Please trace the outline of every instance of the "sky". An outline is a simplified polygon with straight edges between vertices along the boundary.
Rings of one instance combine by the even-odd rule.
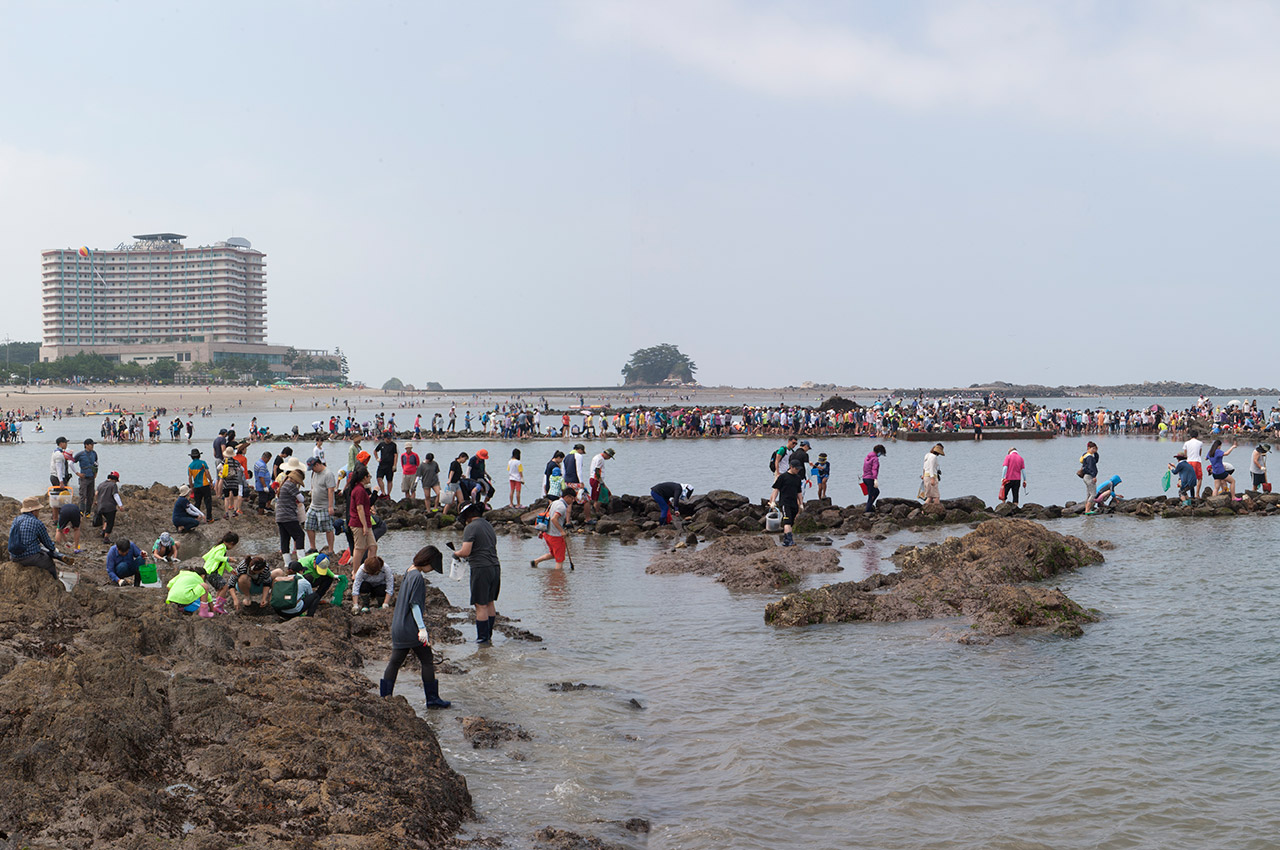
[[[1276,385],[1264,320],[1274,288],[1280,140],[1280,7],[1260,2],[844,2],[716,0],[485,2],[0,2],[0,75],[7,81],[0,128],[0,333],[26,341],[40,336],[40,251],[60,247],[112,248],[136,233],[178,231],[194,246],[240,235],[268,255],[269,340],[304,348],[343,348],[355,379],[466,387],[614,385],[634,349],[671,342],[694,360],[704,385],[783,386],[808,381],[872,387],[963,386],[977,382],[1102,384],[1170,379],[1234,386]]]

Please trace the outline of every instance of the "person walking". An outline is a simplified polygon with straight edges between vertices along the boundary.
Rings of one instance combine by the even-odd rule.
[[[299,550],[304,548],[304,535],[301,510],[304,500],[301,487],[305,480],[303,463],[291,457],[282,467],[276,501],[275,518],[279,533],[280,552],[286,564],[297,559]]]
[[[490,523],[483,516],[484,504],[467,504],[459,514],[459,521],[464,523],[463,543],[457,550],[457,557],[469,560],[471,576],[471,603],[476,611],[477,643],[482,645],[491,643],[496,615],[496,603],[500,590],[501,570],[496,548],[496,533]]]
[[[271,477],[269,463],[273,454],[269,451],[265,451],[253,465],[253,475],[257,504],[256,508],[259,515],[267,515],[267,507],[270,502],[272,494],[271,485]]]
[[[419,467],[418,474],[422,487],[427,509],[431,510],[440,509],[441,503],[440,467],[433,454],[428,451]]]
[[[346,499],[348,513],[347,526],[351,534],[351,543],[352,555],[349,563],[353,572],[363,564],[366,557],[371,557],[377,554],[377,542],[372,531],[372,501],[369,491],[369,474],[367,468],[361,466],[348,476]]]
[[[1000,495],[1002,504],[1008,497],[1012,502],[1013,506],[1017,507],[1019,503],[1019,490],[1026,488],[1025,462],[1015,447],[1011,448],[1005,459],[1002,471],[1002,481]]]
[[[79,499],[83,516],[87,516],[91,514],[96,487],[96,479],[99,463],[98,455],[94,448],[95,442],[91,439],[85,439],[83,445],[83,450],[77,453],[73,458],[78,467],[77,474],[80,486]]]
[[[862,475],[862,481],[867,497],[865,513],[870,515],[875,513],[876,502],[880,494],[878,486],[878,475],[880,467],[880,458],[886,455],[886,450],[883,445],[877,444],[864,460]]]
[[[550,551],[530,561],[530,567],[537,568],[540,563],[550,559],[555,559],[555,569],[562,569],[567,554],[567,529],[572,508],[572,496],[562,496],[550,505],[547,516],[548,524],[546,530],[540,535]]]
[[[103,527],[102,540],[107,543],[111,543],[111,534],[114,529],[115,519],[118,510],[122,510],[123,506],[118,487],[119,473],[113,470],[108,475],[106,480],[96,490],[96,511],[93,525]]]
[[[780,508],[783,515],[783,546],[789,547],[794,545],[793,528],[801,506],[801,492],[804,485],[803,468],[798,461],[790,461],[789,469],[776,477],[770,499],[770,506]]]
[[[427,546],[416,553],[402,580],[392,617],[392,653],[379,684],[380,697],[392,696],[399,670],[409,653],[413,653],[420,663],[426,707],[430,709],[447,709],[452,703],[441,698],[435,672],[431,639],[423,617],[425,606],[425,579],[422,573],[424,567],[440,571],[442,567],[441,553],[433,546]]]
[[[1235,494],[1235,481],[1232,473],[1235,469],[1230,467],[1225,458],[1231,454],[1238,445],[1234,443],[1224,451],[1222,447],[1223,443],[1220,439],[1214,441],[1206,457],[1210,467],[1211,474],[1215,481],[1213,495],[1219,495],[1225,492],[1234,500],[1238,500]]]
[[[1097,444],[1089,440],[1086,445],[1086,450],[1080,459],[1080,468],[1076,473],[1084,482],[1086,494],[1085,509],[1085,515],[1091,515],[1098,513],[1095,509],[1095,502],[1097,494],[1097,482],[1099,454]]]
[[[940,504],[940,494],[939,487],[941,472],[938,459],[946,454],[942,443],[936,443],[924,457],[921,479],[922,483],[919,494],[925,505]]]
[[[406,444],[400,456],[400,462],[402,477],[402,495],[406,498],[416,499],[417,488],[419,479],[418,474],[421,462],[419,455],[414,452],[411,444]]]
[[[209,523],[213,523],[213,505],[212,476],[207,463],[201,459],[201,454],[200,450],[193,448],[190,452],[191,461],[188,467],[188,483],[192,490],[192,499],[198,511],[203,503],[204,508],[203,513]]]

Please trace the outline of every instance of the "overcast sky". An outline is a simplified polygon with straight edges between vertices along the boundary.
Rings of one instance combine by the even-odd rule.
[[[1057,384],[1179,379],[1229,386],[1277,384],[1268,348],[1274,308],[1280,118],[1280,11],[1265,2],[697,2],[406,2],[30,3],[0,0],[0,74],[7,82],[0,122],[0,334],[30,340],[40,336],[40,250],[83,245],[109,249],[136,232],[177,231],[200,245],[239,234],[267,253],[271,341],[348,350],[354,378],[466,386],[615,384],[631,350],[666,341],[695,359],[704,384],[779,385],[809,380],[869,386],[946,385],[995,380]]]

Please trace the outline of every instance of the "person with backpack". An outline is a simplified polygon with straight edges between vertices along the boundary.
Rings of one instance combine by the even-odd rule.
[[[229,452],[224,452],[224,456],[220,466],[219,474],[222,484],[222,494],[224,505],[224,518],[229,519],[240,514],[241,501],[246,478],[244,470],[233,455]]]
[[[200,450],[193,448],[190,452],[191,461],[188,467],[189,485],[192,491],[192,500],[197,510],[204,504],[203,515],[209,523],[214,522],[212,504],[213,480],[208,464],[202,460]]]
[[[801,492],[804,484],[803,469],[797,461],[791,463],[789,468],[775,478],[770,499],[770,506],[779,508],[783,515],[783,536],[782,545],[786,547],[794,546],[793,527],[801,505]]]
[[[540,535],[541,539],[546,543],[549,551],[530,561],[530,567],[537,568],[541,562],[551,559],[555,559],[555,569],[562,569],[566,557],[567,545],[567,529],[573,505],[572,495],[557,498],[549,507],[546,514],[546,525]]]
[[[431,639],[423,618],[426,602],[424,568],[442,573],[443,563],[442,553],[433,546],[427,546],[416,553],[402,580],[392,619],[392,653],[379,684],[380,697],[392,696],[399,669],[411,651],[419,661],[426,707],[430,709],[448,709],[452,703],[439,697],[439,685],[435,673]]]
[[[406,444],[404,451],[400,456],[400,463],[402,475],[402,495],[407,498],[416,498],[418,479],[418,473],[421,461],[418,455],[412,451],[412,444]]]
[[[771,455],[768,468],[770,472],[776,476],[786,471],[788,466],[787,459],[797,446],[798,439],[794,434],[787,439],[785,444],[775,449]]]
[[[277,568],[271,572],[271,593],[270,602],[271,606],[284,620],[313,615],[320,601],[320,594],[313,589],[311,584],[303,574],[303,566],[296,560],[289,563],[288,568]]]

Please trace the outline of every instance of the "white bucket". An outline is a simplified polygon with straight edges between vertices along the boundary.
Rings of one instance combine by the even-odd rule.
[[[765,528],[767,532],[773,533],[780,532],[783,526],[783,516],[781,511],[775,507],[768,512],[765,517]]]

